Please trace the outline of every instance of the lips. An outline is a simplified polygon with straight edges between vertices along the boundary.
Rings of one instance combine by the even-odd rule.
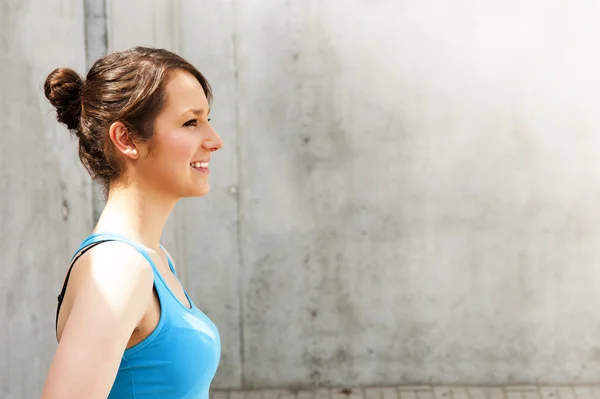
[[[208,156],[207,158],[196,160],[190,163],[190,166],[197,172],[204,174],[209,174],[210,172],[209,165],[210,159]]]

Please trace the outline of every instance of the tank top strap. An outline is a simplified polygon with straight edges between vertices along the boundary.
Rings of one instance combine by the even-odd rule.
[[[171,257],[167,250],[161,245],[159,243],[159,245],[161,249],[165,254],[167,258],[169,268],[174,275],[177,276],[177,274],[173,264],[172,261]]]

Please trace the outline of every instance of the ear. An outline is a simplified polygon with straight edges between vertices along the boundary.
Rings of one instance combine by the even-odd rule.
[[[111,140],[115,146],[117,150],[125,156],[131,159],[138,159],[139,153],[127,127],[121,122],[114,122],[109,129],[109,136]]]

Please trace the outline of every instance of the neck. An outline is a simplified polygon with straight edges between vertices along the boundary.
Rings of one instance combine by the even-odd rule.
[[[125,187],[117,186],[111,187],[106,205],[94,230],[98,232],[103,231],[113,232],[127,237],[151,249],[158,250],[161,236],[167,220],[177,201],[176,199],[164,197],[139,185],[129,185]]]

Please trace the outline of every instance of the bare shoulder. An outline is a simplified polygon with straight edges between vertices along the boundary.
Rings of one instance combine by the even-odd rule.
[[[78,261],[72,272],[72,277],[75,281],[82,282],[77,280],[87,280],[99,284],[109,283],[117,288],[140,284],[141,283],[150,288],[152,287],[153,277],[152,269],[148,261],[132,246],[126,243],[115,241],[109,241],[96,246],[87,251]]]
[[[112,313],[121,315],[127,319],[142,317],[152,295],[153,277],[153,271],[147,260],[132,246],[122,242],[113,241],[103,243],[92,248],[82,255],[73,268],[68,285],[67,299],[69,308],[78,306],[92,313],[97,312],[102,312],[102,309],[111,309]]]

